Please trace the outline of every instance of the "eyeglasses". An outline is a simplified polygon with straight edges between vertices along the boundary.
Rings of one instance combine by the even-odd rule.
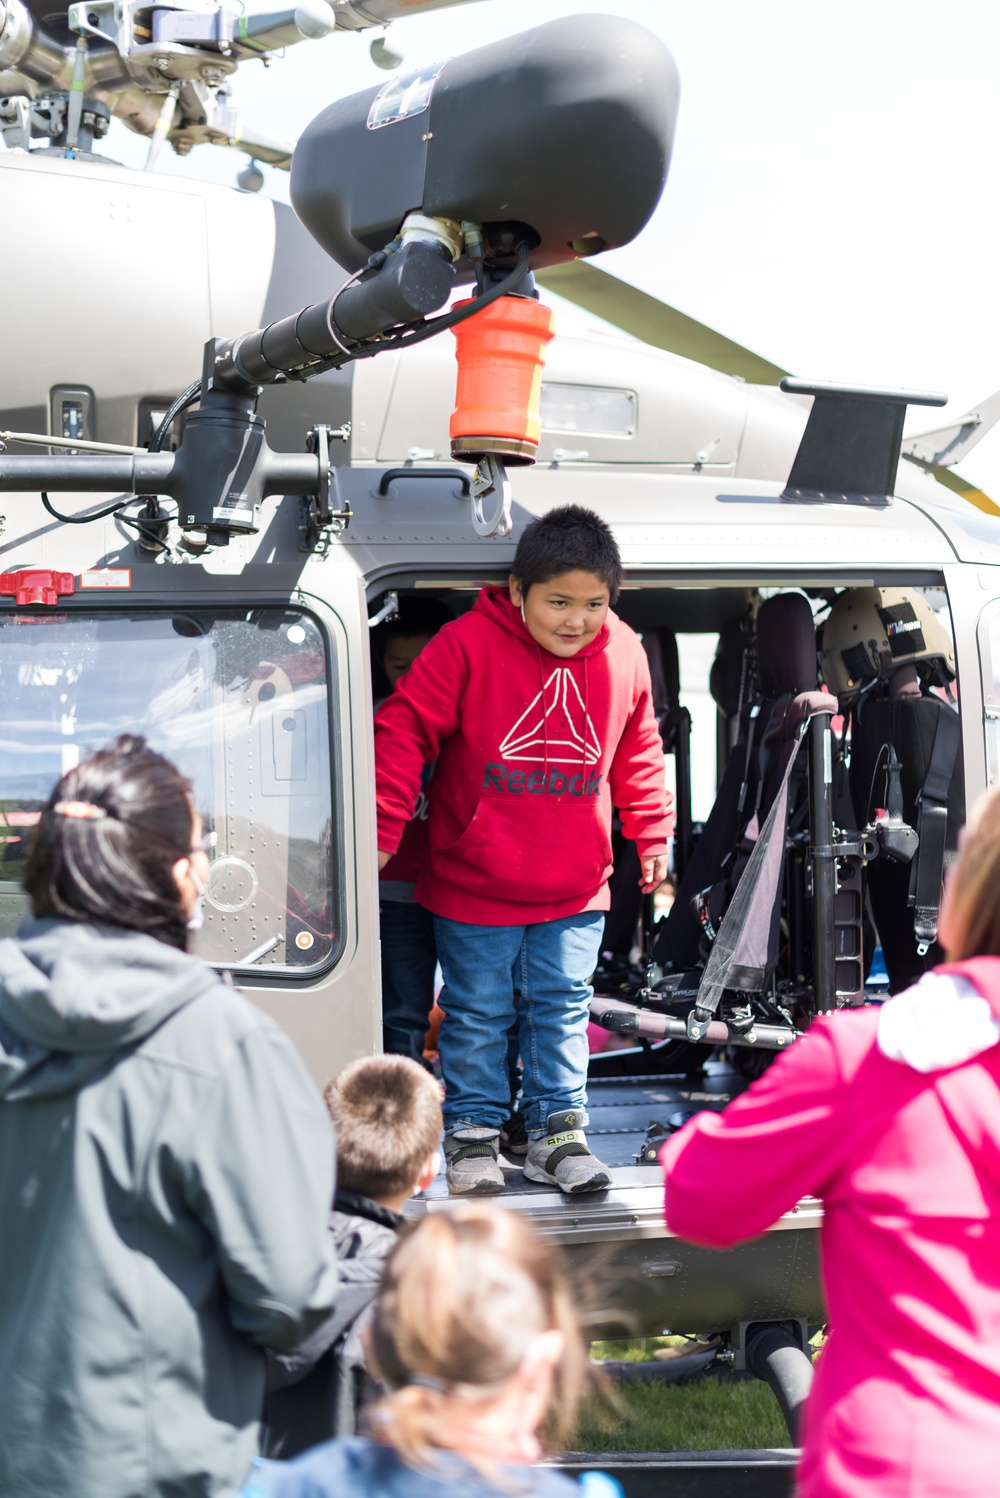
[[[213,829],[203,835],[203,837],[193,844],[190,849],[190,853],[203,852],[209,855],[217,846],[218,836],[217,831]]]

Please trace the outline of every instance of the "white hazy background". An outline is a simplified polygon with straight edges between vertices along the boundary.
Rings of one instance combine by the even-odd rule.
[[[660,35],[675,55],[682,81],[681,107],[670,177],[655,216],[635,243],[596,262],[801,376],[948,392],[947,409],[912,413],[907,430],[927,429],[967,410],[1000,385],[997,180],[1000,163],[1000,4],[993,0],[609,0],[478,0],[397,22],[389,33],[406,47],[404,67],[467,50],[557,17],[592,11],[630,17]],[[388,80],[369,60],[370,31],[297,46],[269,67],[245,63],[234,82],[234,101],[245,120],[268,132],[294,137],[329,100]],[[164,151],[163,170],[232,183],[246,158],[224,149],[200,147],[183,161]],[[960,466],[963,474],[1000,500],[1000,427]],[[116,122],[103,150],[129,164],[142,165],[147,145]],[[266,169],[265,192],[287,199],[287,175]]]

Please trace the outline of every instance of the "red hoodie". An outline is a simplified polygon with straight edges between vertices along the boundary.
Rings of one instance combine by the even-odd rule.
[[[375,723],[378,847],[394,853],[414,809],[423,764],[438,759],[429,824],[429,855],[415,888],[418,901],[439,915],[468,923],[501,926],[535,923],[608,907],[607,880],[612,870],[610,837],[612,806],[619,808],[625,834],[636,841],[640,856],[666,853],[673,812],[665,787],[662,743],[652,711],[649,671],[642,646],[633,631],[611,612],[599,634],[570,659],[557,657],[534,642],[504,587],[485,587],[469,613],[438,631],[382,706]]]

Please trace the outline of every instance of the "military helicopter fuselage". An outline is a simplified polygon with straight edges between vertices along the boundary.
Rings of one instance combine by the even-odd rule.
[[[763,602],[794,593],[822,626],[824,611],[848,591],[872,588],[913,590],[949,622],[959,689],[960,760],[968,800],[1000,776],[1000,535],[996,523],[915,469],[895,473],[899,431],[886,492],[789,482],[819,396],[748,386],[610,334],[558,335],[548,348],[536,461],[513,472],[510,533],[485,538],[470,503],[472,468],[453,459],[447,421],[455,399],[454,339],[447,328],[411,349],[404,342],[253,390],[272,454],[293,454],[274,484],[260,486],[247,522],[188,515],[179,457],[197,429],[191,409],[163,425],[177,394],[202,372],[203,408],[213,380],[241,357],[237,341],[306,304],[331,298],[357,265],[334,263],[287,208],[250,194],[127,170],[96,159],[14,150],[0,155],[0,200],[8,262],[29,265],[43,293],[7,305],[7,357],[0,372],[0,716],[6,757],[0,774],[0,932],[11,934],[26,909],[19,882],[29,828],[57,777],[103,741],[135,730],[180,762],[218,836],[198,950],[291,1033],[319,1084],[350,1060],[381,1047],[370,627],[408,595],[441,600],[456,615],[486,582],[504,582],[521,527],[556,504],[581,503],[602,514],[616,530],[626,574],[620,614],[646,638],[724,638],[743,628],[733,701],[717,695],[717,783],[761,677],[763,635],[753,635]],[[787,940],[746,1017],[725,1000],[698,1032],[689,1025],[699,990],[682,966],[650,961],[644,987],[608,989],[602,1017],[634,1044],[595,1065],[592,1135],[614,1170],[612,1189],[588,1200],[529,1186],[509,1194],[572,1257],[597,1268],[607,1309],[595,1333],[724,1332],[740,1358],[748,1327],[764,1320],[806,1325],[825,1319],[815,1254],[820,1205],[810,1201],[789,1212],[762,1241],[720,1255],[675,1241],[664,1229],[659,1175],[645,1133],[650,1112],[721,1106],[745,1075],[710,1060],[704,1042],[721,1038],[729,1056],[793,1043],[812,1013],[879,993],[868,977],[873,945],[861,884],[850,883],[876,862],[874,807],[856,808],[856,827],[828,799],[822,758],[834,709],[816,708],[823,731],[802,728],[802,766],[820,765],[782,834],[801,868],[776,894]],[[133,463],[135,486],[124,494],[93,476]],[[858,948],[827,952],[818,925],[835,924]],[[834,919],[833,901],[861,890],[855,914]],[[833,817],[825,845],[817,833],[815,800]],[[444,1190],[430,1192],[420,1210],[448,1210]],[[17,433],[52,436],[62,447],[18,442]],[[685,859],[694,857],[698,828],[687,827]],[[499,255],[497,274],[510,275],[510,246]]]

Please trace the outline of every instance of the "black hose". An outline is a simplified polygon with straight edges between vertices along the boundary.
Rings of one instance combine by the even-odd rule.
[[[778,1400],[793,1445],[798,1445],[800,1417],[812,1383],[813,1367],[810,1358],[788,1327],[779,1323],[763,1323],[751,1329],[746,1341],[745,1350],[747,1368],[756,1376],[769,1384]]]
[[[49,514],[62,523],[73,524],[85,524],[114,515],[119,522],[132,527],[146,538],[147,542],[155,543],[158,548],[164,545],[163,537],[143,522],[149,522],[157,518],[148,514],[131,517],[121,513],[127,506],[139,500],[146,500],[148,508],[149,496],[124,495],[113,504],[101,510],[73,516],[65,515],[57,511],[50,502],[47,492],[41,490],[41,497],[43,506]]]
[[[134,495],[123,496],[113,504],[101,510],[87,513],[83,515],[70,516],[62,514],[53,507],[46,492],[41,490],[41,498],[43,506],[49,514],[62,523],[75,524],[85,524],[116,514],[135,499]]]

